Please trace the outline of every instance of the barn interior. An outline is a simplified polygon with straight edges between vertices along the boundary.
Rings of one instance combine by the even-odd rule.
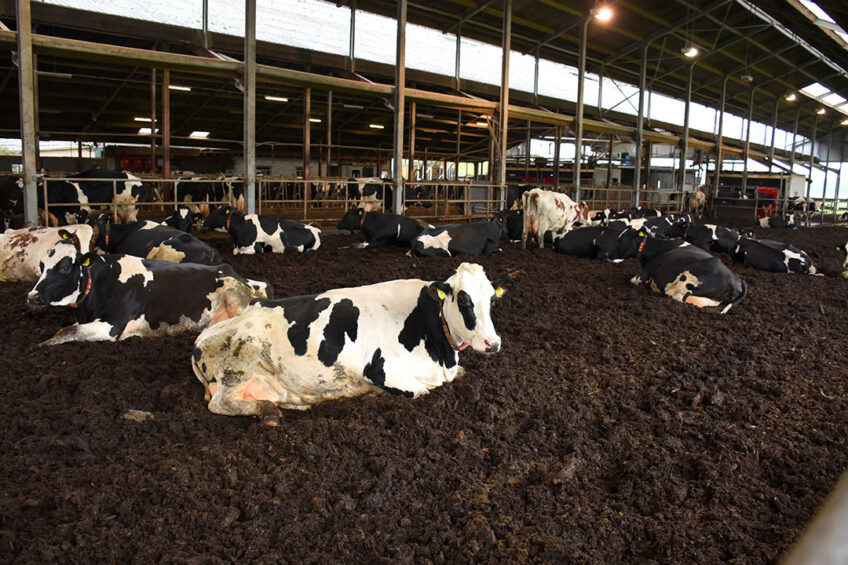
[[[804,196],[805,181],[822,198],[837,198],[848,111],[844,29],[846,11],[839,1],[818,3],[835,21],[826,23],[804,3],[773,1],[717,1],[703,7],[690,2],[613,2],[611,20],[600,20],[601,2],[570,4],[541,1],[491,2],[337,2],[320,15],[347,29],[346,54],[302,47],[303,38],[245,41],[243,35],[212,30],[222,28],[245,30],[242,23],[221,22],[221,13],[241,22],[240,3],[185,8],[190,26],[139,18],[119,4],[107,14],[78,8],[72,3],[32,3],[35,121],[33,134],[38,139],[78,143],[76,171],[87,167],[82,144],[119,144],[99,153],[111,168],[125,168],[157,178],[181,171],[245,175],[245,148],[259,160],[253,166],[266,175],[305,179],[369,176],[398,177],[413,181],[473,179],[495,186],[518,182],[545,183],[573,191],[575,172],[584,186],[628,187],[620,201],[639,204],[638,192],[660,185],[674,191],[693,190],[701,186],[780,184],[784,196]],[[357,37],[376,33],[355,20],[381,16],[379,33],[393,50],[400,6],[409,25],[441,31],[445,42],[456,43],[455,60],[439,62],[454,73],[403,68],[402,112],[396,112],[396,65],[356,55]],[[461,40],[509,49],[513,59],[530,58],[536,62],[532,88],[511,88],[465,77],[474,61]],[[0,35],[11,56],[0,85],[0,135],[15,138],[21,135],[16,59],[16,1],[0,1],[0,16],[7,25]],[[577,86],[579,101],[538,92],[547,62],[561,63],[562,85]],[[653,99],[647,93],[716,110],[711,124],[690,124],[688,110],[679,121],[666,98]],[[245,48],[255,44],[254,120],[246,120]],[[623,84],[631,87],[618,105],[604,104]],[[534,154],[534,139],[555,147],[551,155]],[[286,17],[281,6],[259,6],[268,17]],[[501,59],[499,83],[512,83]],[[72,171],[72,149],[59,168]],[[730,116],[741,121],[739,131],[729,131]],[[750,124],[763,127],[764,134],[752,135]],[[47,168],[36,150],[36,169]],[[679,153],[688,155],[681,167]]]

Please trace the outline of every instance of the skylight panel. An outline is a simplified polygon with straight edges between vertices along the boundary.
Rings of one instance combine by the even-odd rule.
[[[800,3],[814,14],[818,18],[832,23],[836,23],[834,19],[816,3],[812,1],[808,0],[800,0]]]
[[[826,94],[830,92],[830,89],[819,83],[813,83],[803,88],[802,87],[801,91],[810,96],[817,98]]]
[[[836,93],[831,93],[821,98],[821,101],[827,104],[835,106],[845,103],[846,99],[840,95]]]

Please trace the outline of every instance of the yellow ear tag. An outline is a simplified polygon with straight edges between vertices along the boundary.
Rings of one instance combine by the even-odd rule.
[[[495,295],[499,297],[503,296],[505,292],[505,289],[502,287],[497,287],[495,290]]]
[[[437,294],[440,300],[444,300],[446,298],[446,294],[443,290],[439,289],[437,289]]]
[[[230,209],[228,208],[225,209],[225,214],[230,214]]]
[[[81,264],[82,266],[86,267],[90,266],[91,262],[90,258],[86,258]]]
[[[641,230],[638,233],[639,236],[641,237],[645,236],[645,232]]]
[[[69,239],[69,235],[68,233],[63,231],[60,235],[62,239]]]

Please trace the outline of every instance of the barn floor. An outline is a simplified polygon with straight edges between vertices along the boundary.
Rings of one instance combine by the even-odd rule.
[[[460,354],[468,375],[417,400],[387,396],[327,403],[306,412],[286,413],[282,427],[267,428],[250,419],[209,414],[189,363],[194,336],[37,348],[36,344],[74,320],[70,309],[30,310],[23,301],[30,284],[0,285],[0,333],[4,340],[0,377],[6,397],[0,410],[0,561],[46,563],[374,562],[773,563],[792,544],[848,463],[848,348],[848,280],[836,276],[841,266],[834,246],[846,243],[848,228],[826,227],[793,231],[757,230],[758,236],[790,241],[811,253],[826,277],[763,273],[734,264],[732,268],[750,284],[748,299],[724,316],[680,304],[627,283],[639,271],[635,259],[616,264],[577,259],[506,243],[501,255],[477,258],[492,279],[514,273],[521,288],[494,307],[494,319],[505,346],[499,355]],[[398,249],[359,250],[347,247],[360,236],[328,235],[320,251],[302,255],[233,257],[227,239],[213,240],[241,274],[271,280],[279,297],[396,278],[446,278],[462,259],[409,259]],[[130,409],[150,411],[155,419],[137,423],[122,417]]]

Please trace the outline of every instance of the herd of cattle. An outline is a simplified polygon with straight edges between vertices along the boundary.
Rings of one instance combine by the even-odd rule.
[[[195,226],[228,232],[234,243],[233,254],[308,252],[321,247],[321,229],[300,222],[241,212],[235,206],[221,205],[203,217],[182,206],[165,220],[116,223],[105,214],[69,226],[8,230],[0,236],[0,281],[35,281],[27,299],[32,306],[69,306],[78,320],[42,345],[200,332],[191,357],[192,368],[205,389],[209,409],[218,414],[260,416],[267,424],[279,423],[280,408],[305,409],[317,402],[381,391],[415,397],[462,374],[457,352],[469,347],[480,352],[498,352],[501,341],[491,322],[490,305],[516,288],[511,278],[490,282],[480,265],[464,262],[444,281],[398,280],[360,287],[331,290],[316,295],[275,298],[267,282],[247,279],[236,273],[213,248],[193,234]],[[714,253],[724,253],[750,267],[775,272],[816,274],[809,255],[790,244],[754,238],[752,233],[693,221],[693,213],[665,214],[647,209],[589,211],[563,194],[536,188],[522,193],[517,209],[504,210],[485,221],[435,227],[410,217],[383,212],[365,196],[338,221],[337,228],[363,234],[362,247],[399,246],[418,256],[448,256],[498,253],[504,240],[552,246],[557,253],[611,262],[637,258],[642,269],[630,281],[697,307],[718,307],[724,313],[744,299],[749,288]],[[132,204],[133,179],[126,178],[127,206]]]

